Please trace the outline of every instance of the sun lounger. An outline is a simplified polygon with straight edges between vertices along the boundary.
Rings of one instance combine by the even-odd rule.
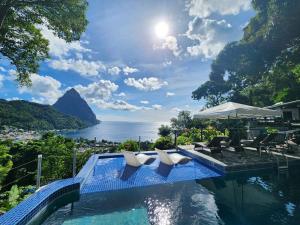
[[[203,142],[194,142],[195,148],[208,148],[221,147],[221,146],[220,142],[225,140],[229,137],[223,136],[215,136],[217,137],[213,137],[212,140],[207,143],[207,144]]]
[[[203,142],[195,142],[194,145],[194,150],[198,151],[202,151],[207,152],[211,154],[221,153],[222,155],[222,147],[221,142],[224,141],[225,141],[229,138],[225,136],[216,136],[208,143],[207,144]]]
[[[286,135],[283,133],[272,133],[268,135],[267,136],[267,137],[260,142],[259,149],[260,155],[262,151],[264,151],[268,153],[271,153],[272,148],[276,148],[276,145],[281,145],[285,143],[286,141]]]
[[[155,157],[152,157],[145,154],[140,153],[140,154],[135,155],[135,153],[133,152],[126,151],[122,151],[123,154],[126,161],[126,164],[130,166],[137,167],[138,167],[144,164],[148,164],[152,163],[155,159]]]
[[[167,165],[183,164],[188,162],[192,159],[190,157],[184,156],[182,155],[177,153],[173,153],[169,154],[166,152],[162,150],[160,150],[156,148],[155,151],[157,152],[161,162]]]
[[[293,141],[292,140],[288,140],[286,144],[287,144],[288,151],[293,153],[298,152],[300,151],[300,145],[299,145]]]
[[[260,145],[260,142],[264,140],[268,135],[266,133],[262,133],[260,134],[252,140],[241,140],[241,146],[244,147],[249,147],[258,149]]]

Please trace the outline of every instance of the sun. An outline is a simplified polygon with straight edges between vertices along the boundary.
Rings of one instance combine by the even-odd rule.
[[[169,32],[169,26],[166,22],[162,21],[158,23],[157,23],[155,27],[155,33],[158,38],[162,38],[162,39],[166,37],[167,37],[167,36]]]

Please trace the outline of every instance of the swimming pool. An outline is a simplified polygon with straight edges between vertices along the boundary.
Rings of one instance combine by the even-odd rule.
[[[219,224],[226,225],[277,225],[281,224],[294,225],[298,225],[300,220],[300,168],[291,168],[289,174],[278,174],[273,171],[253,172],[199,180],[171,183],[120,190],[112,192],[105,192],[85,194],[81,195],[80,200],[59,209],[42,224],[47,225],[56,225],[60,224],[69,225],[101,224],[118,225],[120,224],[125,225],[175,225],[200,224],[215,225]]]
[[[211,169],[195,160],[191,160],[190,162],[183,164],[179,164],[175,166],[169,166],[162,163],[160,161],[156,154],[151,155],[157,159],[149,165],[144,165],[140,167],[133,167],[126,165],[124,157],[119,155],[112,157],[99,156],[99,157],[91,172],[86,174],[85,182],[81,186],[81,194],[96,192],[119,190],[128,188],[141,187],[153,185],[171,183],[182,181],[193,180],[221,176],[221,174]]]

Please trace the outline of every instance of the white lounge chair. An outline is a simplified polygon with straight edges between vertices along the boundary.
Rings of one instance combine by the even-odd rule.
[[[155,160],[155,157],[152,157],[145,154],[140,153],[140,154],[135,155],[135,153],[134,152],[124,151],[123,150],[123,154],[126,161],[126,164],[134,167],[138,167],[144,164],[151,163]]]
[[[169,154],[166,152],[162,150],[155,148],[156,153],[157,152],[161,162],[167,165],[174,165],[179,163],[182,164],[189,162],[191,159],[190,157],[184,156],[180,154],[176,153],[173,153]]]

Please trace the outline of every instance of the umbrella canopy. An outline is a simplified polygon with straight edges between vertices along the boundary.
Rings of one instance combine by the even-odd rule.
[[[279,117],[282,115],[281,111],[273,110],[246,105],[232,102],[229,102],[222,104],[205,110],[198,113],[198,114],[194,115],[194,118],[201,119],[222,119],[233,118],[231,119],[238,118],[249,118],[270,117]]]

